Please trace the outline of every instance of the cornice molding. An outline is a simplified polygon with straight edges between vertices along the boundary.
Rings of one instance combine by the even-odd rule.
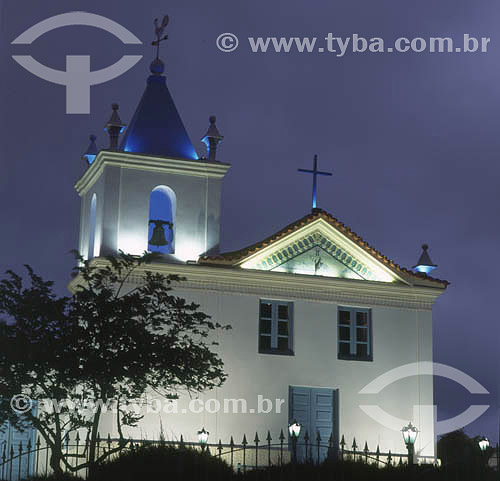
[[[319,218],[315,221],[278,241],[264,248],[260,251],[237,263],[240,267],[264,270],[271,270],[276,268],[315,247],[319,247],[346,267],[357,273],[364,279],[386,282],[398,282],[409,283],[365,251],[329,224],[323,219]]]
[[[80,196],[84,195],[88,190],[100,176],[107,165],[123,168],[190,176],[220,179],[224,177],[230,167],[230,164],[215,162],[205,162],[201,160],[192,160],[176,158],[169,158],[133,153],[105,151],[100,151],[93,163],[76,183],[75,188]]]
[[[178,264],[157,263],[140,267],[130,278],[130,284],[136,285],[142,282],[145,270],[166,275],[174,274],[187,278],[180,285],[180,289],[197,290],[211,292],[230,293],[238,295],[253,295],[277,298],[287,300],[300,300],[320,302],[332,302],[350,305],[373,307],[373,306],[396,307],[405,309],[431,311],[435,300],[443,293],[443,289],[417,286],[410,286],[400,283],[389,283],[373,281],[294,274],[278,272],[207,266],[192,264]],[[77,277],[70,282],[69,288],[72,292],[81,280]],[[106,264],[105,259],[97,258],[91,262],[97,266]]]

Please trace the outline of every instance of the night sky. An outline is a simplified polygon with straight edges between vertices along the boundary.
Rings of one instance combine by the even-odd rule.
[[[335,175],[319,179],[319,206],[331,213],[391,259],[404,266],[414,266],[426,241],[432,260],[439,265],[434,276],[452,282],[434,308],[434,360],[461,369],[484,385],[491,395],[471,395],[453,382],[436,380],[436,398],[440,420],[459,414],[471,404],[491,404],[486,414],[466,429],[470,435],[482,434],[498,440],[499,376],[498,270],[500,265],[499,237],[500,121],[500,4],[491,0],[394,1],[263,1],[128,1],[4,0],[0,2],[1,57],[0,62],[0,213],[0,271],[29,263],[42,275],[57,282],[63,294],[74,259],[67,253],[77,246],[80,204],[73,185],[86,168],[80,157],[88,145],[88,134],[96,133],[99,147],[108,147],[104,126],[109,117],[111,102],[119,102],[121,119],[128,123],[142,94],[152,57],[153,17],[170,14],[169,41],[163,50],[168,86],[199,155],[206,153],[199,140],[207,129],[209,114],[217,114],[217,126],[225,137],[218,158],[233,165],[224,181],[222,212],[222,250],[234,250],[262,239],[310,212],[311,178],[297,172],[297,168],[311,168],[314,153],[319,155],[319,167]],[[389,43],[399,37],[449,36],[460,42],[464,34],[492,38],[488,53],[348,53],[341,59],[330,53],[251,53],[247,36],[304,36],[324,38],[330,31],[336,36],[384,37]],[[90,55],[92,71],[107,67],[126,54],[145,56],[136,66],[117,79],[91,88],[91,115],[66,115],[64,87],[39,79],[15,63],[11,55],[30,55],[51,68],[65,70],[65,55]],[[72,10],[84,10],[111,18],[136,34],[145,45],[124,45],[109,33],[90,27],[65,27],[48,33],[29,46],[9,45],[20,33],[43,19]],[[240,47],[233,53],[221,53],[214,41],[223,32],[232,32],[240,38]]]

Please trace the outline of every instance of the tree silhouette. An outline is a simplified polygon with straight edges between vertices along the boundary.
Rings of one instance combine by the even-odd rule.
[[[78,256],[79,263],[74,272],[72,296],[60,297],[54,293],[53,282],[44,280],[26,265],[26,279],[10,270],[0,284],[0,426],[7,420],[17,429],[35,428],[51,449],[50,465],[56,473],[62,473],[64,467],[72,471],[88,467],[91,471],[96,464],[128,444],[122,428],[136,426],[141,417],[129,407],[152,389],[167,399],[176,399],[181,391],[200,392],[220,386],[226,379],[222,360],[214,351],[213,333],[229,328],[211,320],[210,316],[199,310],[200,306],[172,294],[172,287],[185,280],[177,276],[153,273],[146,267],[155,257],[154,253],[138,258],[121,252],[118,256],[89,262]],[[105,453],[96,451],[103,405],[113,410],[120,441]],[[69,464],[64,447],[65,438],[78,430],[84,430],[88,439],[88,452],[81,463],[75,466]],[[10,405],[12,396],[23,394],[38,404],[38,414],[30,410],[23,413],[15,412]]]

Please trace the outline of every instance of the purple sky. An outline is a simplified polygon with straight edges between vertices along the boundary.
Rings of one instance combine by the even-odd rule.
[[[108,146],[103,129],[113,102],[119,102],[122,120],[129,121],[143,91],[152,53],[152,18],[168,13],[171,18],[168,46],[164,52],[168,85],[199,155],[204,153],[198,139],[206,132],[209,114],[217,114],[217,125],[225,138],[217,157],[233,165],[223,184],[222,249],[233,250],[259,240],[310,211],[310,178],[297,173],[297,168],[311,168],[313,154],[318,153],[320,169],[335,172],[332,178],[319,178],[319,206],[339,218],[380,251],[404,266],[413,266],[420,253],[420,244],[428,242],[432,260],[440,265],[434,274],[453,283],[434,307],[434,359],[467,372],[485,386],[492,395],[472,396],[450,382],[436,382],[436,399],[441,419],[459,414],[471,404],[491,404],[489,411],[467,429],[470,434],[484,434],[497,441],[499,394],[499,324],[497,318],[499,247],[500,59],[500,5],[492,0],[388,1],[227,1],[78,1],[0,0],[0,79],[0,179],[1,245],[0,271],[29,263],[39,272],[65,286],[74,259],[65,253],[77,246],[80,204],[73,185],[85,169],[80,156],[87,146],[89,133],[97,133],[99,147]],[[347,54],[341,59],[330,53],[252,53],[245,38],[261,36],[304,36],[324,38],[330,31],[336,36],[384,37],[389,43],[399,37],[449,36],[460,42],[464,34],[492,38],[488,53]],[[14,54],[29,54],[50,67],[64,70],[66,55],[91,55],[92,70],[107,67],[125,54],[143,54],[143,60],[123,76],[91,89],[91,115],[65,115],[65,88],[38,79],[11,60]],[[129,29],[144,42],[144,46],[127,46],[106,32],[89,27],[66,27],[48,33],[29,46],[14,46],[9,43],[34,23],[71,9],[88,11],[109,17]],[[240,47],[234,53],[221,53],[214,42],[222,32],[232,32],[240,38]]]

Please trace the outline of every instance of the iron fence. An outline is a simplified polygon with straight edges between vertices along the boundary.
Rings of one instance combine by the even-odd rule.
[[[237,472],[245,473],[249,470],[256,470],[267,467],[280,466],[295,461],[316,464],[320,464],[325,458],[333,458],[341,461],[348,460],[374,464],[380,466],[408,464],[409,458],[408,453],[381,452],[378,445],[375,451],[370,450],[367,441],[361,449],[354,438],[349,448],[343,435],[337,444],[332,433],[327,441],[322,439],[319,432],[313,440],[306,432],[301,441],[295,440],[295,447],[292,438],[286,438],[282,430],[274,440],[269,431],[262,442],[257,432],[252,442],[248,442],[246,434],[240,443],[235,443],[232,435],[228,443],[215,443],[185,442],[182,437],[178,440],[166,440],[128,439],[122,448],[105,459],[111,459],[123,452],[134,450],[142,446],[165,445],[180,448],[192,448],[204,451],[223,460]],[[50,461],[50,448],[42,443],[39,436],[34,445],[29,441],[24,447],[21,441],[18,446],[11,446],[9,450],[5,442],[1,448],[0,477],[1,481],[17,481],[35,476],[46,476],[51,474]],[[67,461],[64,465],[63,470],[75,472],[84,477],[88,477],[88,467],[77,471],[77,466],[89,462],[89,440],[82,441],[77,433],[73,441],[66,437],[63,448],[63,455]],[[119,446],[120,439],[108,437],[103,439],[98,435],[96,447],[96,460]],[[419,462],[436,464],[436,457],[426,456],[415,456]]]

